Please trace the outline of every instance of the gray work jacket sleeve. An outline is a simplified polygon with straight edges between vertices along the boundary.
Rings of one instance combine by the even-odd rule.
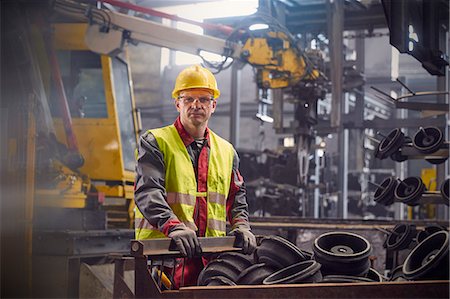
[[[180,223],[178,219],[168,204],[166,200],[167,193],[165,187],[165,171],[164,158],[155,138],[152,133],[147,132],[140,137],[138,148],[136,168],[135,193],[135,202],[136,206],[151,225],[167,234],[169,229],[164,226],[170,223],[175,224]]]
[[[249,222],[249,218],[248,205],[246,197],[246,189],[244,181],[239,171],[239,157],[236,151],[234,151],[233,170],[233,180],[228,200],[232,202],[230,214],[230,222],[232,226],[232,229],[244,226],[250,228]]]

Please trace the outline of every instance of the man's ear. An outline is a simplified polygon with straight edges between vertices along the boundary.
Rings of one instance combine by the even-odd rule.
[[[216,108],[217,104],[216,100],[213,100],[211,104],[212,105],[211,109],[211,113],[214,113]]]
[[[179,105],[180,105],[180,101],[176,99],[174,100],[174,104],[178,112],[180,112],[180,108],[181,109]]]

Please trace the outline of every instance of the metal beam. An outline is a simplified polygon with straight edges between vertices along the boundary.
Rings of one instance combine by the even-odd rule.
[[[331,72],[332,89],[331,110],[331,117],[330,115],[331,127],[337,128],[338,148],[340,155],[338,169],[338,187],[340,191],[338,198],[338,203],[337,218],[347,218],[346,196],[343,194],[346,189],[347,180],[345,171],[348,151],[346,153],[346,140],[347,140],[342,122],[343,86],[343,29],[344,3],[341,1],[331,1],[328,5],[329,28],[328,29],[330,40],[329,46],[330,48]]]
[[[100,43],[99,48],[105,48],[105,43],[110,42],[120,44],[112,44],[110,48],[121,48],[123,40],[114,38],[112,33],[117,31],[122,32],[124,38],[137,42],[142,42],[155,45],[196,55],[202,50],[222,55],[226,49],[230,50],[229,56],[236,58],[240,58],[240,49],[243,47],[234,43],[229,43],[225,40],[209,36],[196,34],[174,28],[141,18],[128,15],[122,13],[105,10],[101,10],[101,14],[111,21],[109,22],[114,25],[114,28],[110,28],[109,32],[99,32],[100,24],[90,29],[87,34],[91,36],[88,43],[89,47],[95,46],[95,43]],[[73,13],[57,7],[55,9],[60,13],[84,21],[92,21],[83,13]],[[86,8],[80,4],[81,9]],[[97,19],[96,23],[101,23]],[[110,53],[101,53],[105,55]],[[92,10],[97,11],[93,7]]]
[[[241,112],[240,106],[241,102],[240,98],[241,74],[241,69],[242,65],[239,61],[235,61],[232,66],[231,75],[231,95],[230,110],[231,114],[230,119],[230,141],[234,146],[235,148],[239,147],[239,140],[240,138],[239,133]]]
[[[160,239],[138,240],[131,240],[131,249],[130,254],[136,257],[144,255],[153,256],[182,257],[174,241],[169,238],[162,238]],[[228,251],[240,251],[241,247],[235,247],[236,238],[233,236],[228,236],[224,237],[198,237],[202,249],[202,253],[216,253]]]
[[[327,17],[326,3],[316,5],[303,5],[297,9],[293,9],[287,12],[286,25],[293,34],[310,30],[315,31],[315,30],[324,29],[327,23]],[[344,11],[344,24],[343,26],[344,30],[364,30],[366,29],[371,30],[375,28],[387,28],[387,24],[382,6],[381,4],[370,5],[367,9],[355,10],[348,10]]]

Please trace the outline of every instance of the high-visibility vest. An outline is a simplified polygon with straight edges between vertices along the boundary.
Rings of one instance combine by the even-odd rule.
[[[183,142],[174,124],[166,127],[150,130],[154,136],[164,157],[165,169],[165,185],[167,196],[166,200],[178,219],[191,229],[198,231],[194,219],[194,210],[196,202],[196,197],[207,197],[207,224],[205,237],[226,236],[226,200],[229,193],[234,155],[234,151],[231,144],[209,130],[210,138],[210,146],[207,183],[207,192],[197,192],[197,182],[191,159]],[[164,234],[150,224],[136,206],[135,211],[135,239],[165,238]]]

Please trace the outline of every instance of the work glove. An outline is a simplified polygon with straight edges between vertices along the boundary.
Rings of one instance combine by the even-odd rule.
[[[175,243],[178,249],[182,255],[191,259],[194,255],[198,255],[202,252],[199,241],[197,237],[196,232],[189,228],[185,226],[181,226],[176,228],[168,234],[168,237],[172,239]]]
[[[242,246],[242,250],[244,254],[251,254],[255,250],[257,245],[256,238],[249,228],[245,227],[239,227],[230,231],[229,235],[235,236],[236,238],[235,244],[238,246]]]

